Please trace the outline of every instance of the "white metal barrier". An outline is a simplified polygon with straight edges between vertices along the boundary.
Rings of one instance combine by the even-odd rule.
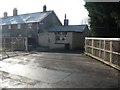
[[[86,37],[85,40],[85,54],[94,58],[98,60],[103,62],[104,63],[109,65],[119,70],[120,70],[120,38],[98,38]]]

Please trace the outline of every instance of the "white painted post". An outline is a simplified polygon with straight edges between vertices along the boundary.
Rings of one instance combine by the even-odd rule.
[[[112,62],[112,39],[110,42],[110,65]]]
[[[28,39],[29,38],[25,37],[25,50],[28,51]]]
[[[104,42],[104,49],[103,47],[104,51],[104,55],[103,60],[105,60],[105,52],[106,54],[105,49],[105,39]]]
[[[101,40],[99,40],[99,58],[102,58],[100,57],[101,55]]]
[[[94,39],[92,39],[92,54],[93,56],[93,51]]]

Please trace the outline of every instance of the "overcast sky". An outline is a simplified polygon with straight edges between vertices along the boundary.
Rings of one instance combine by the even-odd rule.
[[[14,13],[11,12],[13,12],[13,8],[17,8],[18,12],[18,14],[23,14],[27,13],[40,12],[43,10],[43,6],[45,5],[47,6],[47,10],[54,10],[61,22],[63,23],[64,17],[65,12],[67,15],[67,19],[69,19],[69,24],[72,25],[78,25],[82,23],[83,21],[83,23],[86,22],[86,18],[88,18],[88,13],[86,9],[84,8],[84,4],[85,4],[84,0],[0,0],[0,17],[4,17],[3,16],[4,11],[8,12],[8,16],[10,16]]]

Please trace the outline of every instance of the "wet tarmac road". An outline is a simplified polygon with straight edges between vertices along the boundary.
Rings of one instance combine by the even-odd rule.
[[[114,88],[118,87],[118,71],[98,61],[86,56],[81,54],[53,53],[41,52],[25,53],[17,52],[18,55],[14,57],[3,59],[5,60],[0,61],[0,88]]]

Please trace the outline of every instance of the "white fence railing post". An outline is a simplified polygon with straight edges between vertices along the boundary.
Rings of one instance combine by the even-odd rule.
[[[92,53],[93,55],[93,51],[94,39],[92,39]]]
[[[99,48],[101,48],[101,40],[99,40]],[[99,57],[101,57],[101,50],[99,50]]]
[[[112,62],[112,41],[110,41],[110,65]]]
[[[113,43],[115,46],[115,42],[116,42],[120,43],[120,38],[91,38],[87,37],[85,41],[85,54],[90,56],[103,62],[106,64],[107,64],[119,70],[120,70],[120,67],[119,60],[117,60],[116,61],[116,57],[117,55],[117,59],[120,57],[120,52],[118,49],[117,51],[115,47],[113,47]],[[113,56],[114,54],[115,56]]]
[[[105,54],[106,54],[105,49],[105,43],[106,41],[104,39],[104,44],[103,44],[104,46],[103,50],[104,48],[104,55],[102,56],[104,56],[103,59],[105,60],[106,59],[106,55]]]

